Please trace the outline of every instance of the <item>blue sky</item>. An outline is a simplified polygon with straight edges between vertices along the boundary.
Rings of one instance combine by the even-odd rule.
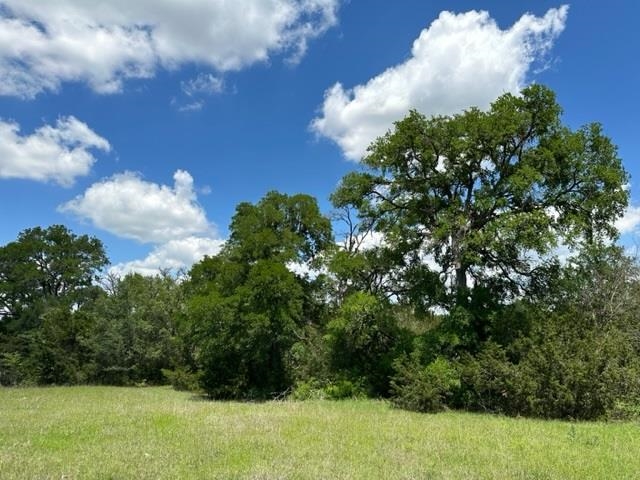
[[[0,245],[13,240],[22,229],[63,222],[76,233],[87,233],[102,238],[116,271],[152,272],[165,267],[187,267],[204,254],[217,252],[237,203],[258,201],[268,190],[316,195],[325,213],[330,211],[328,196],[344,174],[354,168],[366,145],[414,107],[427,114],[455,112],[472,105],[485,106],[498,95],[537,81],[552,87],[565,111],[564,122],[575,128],[592,121],[602,122],[631,175],[631,206],[620,224],[624,243],[634,246],[640,218],[640,173],[637,129],[640,117],[637,19],[640,9],[636,0],[599,2],[502,1],[350,0],[191,0],[113,0],[106,2],[83,0],[0,0]]]

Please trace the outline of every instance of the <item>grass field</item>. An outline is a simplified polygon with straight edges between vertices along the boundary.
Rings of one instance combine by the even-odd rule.
[[[0,389],[0,479],[278,479],[459,479],[504,478],[539,479],[640,478],[640,426],[636,423],[574,423],[517,419],[462,413],[427,415],[399,411],[380,401],[347,401],[271,402],[254,404],[211,402],[166,388],[61,387],[57,388]]]

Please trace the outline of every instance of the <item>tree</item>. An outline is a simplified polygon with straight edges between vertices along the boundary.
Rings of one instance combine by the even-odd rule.
[[[397,254],[393,249],[379,242],[380,238],[372,229],[372,225],[364,221],[359,222],[349,205],[343,205],[334,213],[334,219],[347,227],[345,231],[341,232],[343,239],[342,244],[337,246],[329,252],[326,263],[332,276],[333,282],[332,300],[339,307],[349,295],[360,292],[387,299],[398,292],[394,288],[397,284],[393,269],[398,263]],[[338,203],[336,194],[334,194],[334,202]]]
[[[0,352],[0,381],[10,383],[30,380],[45,383],[75,383],[86,378],[85,372],[80,371],[85,359],[85,350],[79,341],[87,327],[82,321],[84,307],[100,294],[101,290],[95,284],[99,272],[108,262],[102,244],[98,239],[85,235],[77,236],[61,225],[55,225],[45,229],[37,227],[21,232],[17,240],[0,248]]]
[[[316,200],[309,195],[301,194],[289,196],[272,190],[259,202],[255,205],[245,202],[238,205],[230,227],[230,237],[224,249],[233,259],[250,263],[263,259],[275,260],[284,263],[313,261],[332,241],[331,225],[329,220],[320,213]]]
[[[49,302],[64,301],[69,305],[82,303],[95,288],[98,273],[108,262],[102,243],[96,238],[85,235],[77,236],[61,225],[54,225],[46,229],[39,227],[28,229],[20,233],[17,240],[0,248],[0,319],[5,321],[17,320],[31,310]],[[31,319],[37,324],[37,317]]]
[[[435,295],[444,290],[432,286],[434,280],[450,292],[447,297],[426,299],[427,304],[466,306],[470,301],[470,287],[484,287],[502,296],[521,292],[540,266],[541,258],[562,242],[574,246],[599,243],[616,235],[613,221],[623,213],[628,197],[625,187],[628,177],[612,144],[598,124],[591,124],[575,131],[561,124],[561,110],[552,91],[538,84],[524,89],[519,96],[506,94],[498,98],[486,112],[473,108],[457,115],[426,118],[415,110],[395,124],[395,128],[372,144],[362,162],[366,169],[346,175],[331,199],[338,208],[354,208],[363,224],[381,233],[396,254],[396,271],[403,273],[401,281],[395,285],[397,295],[411,298],[415,303],[424,302],[427,293]]]
[[[257,204],[242,203],[237,208],[231,224],[229,240],[219,255],[206,258],[192,268],[185,288],[188,296],[186,315],[195,363],[201,371],[202,385],[210,396],[228,398],[265,397],[288,388],[290,380],[285,361],[290,348],[299,337],[303,327],[315,312],[314,285],[316,281],[293,272],[293,265],[303,263],[314,264],[320,254],[332,241],[330,221],[320,214],[315,199],[306,195],[291,196],[271,191]]]
[[[178,337],[177,322],[182,304],[181,286],[167,273],[150,277],[134,273],[121,278],[112,278],[109,287],[109,292],[97,301],[89,314],[91,318],[91,330],[86,334],[84,341],[90,349],[89,361],[93,364],[93,381],[108,384],[121,384],[141,383],[160,384],[166,382],[162,370],[180,367],[180,341]]]

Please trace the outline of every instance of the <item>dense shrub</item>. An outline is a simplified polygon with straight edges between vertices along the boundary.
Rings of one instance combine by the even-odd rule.
[[[305,400],[318,399],[339,400],[367,397],[367,391],[360,382],[345,379],[325,380],[320,380],[311,378],[305,381],[301,381],[296,384],[290,396],[293,400]]]
[[[235,286],[231,294],[214,290],[205,295],[192,297],[187,304],[187,313],[193,321],[194,341],[198,351],[196,358],[201,374],[202,387],[212,398],[271,398],[287,390],[291,384],[286,362],[288,352],[297,339],[297,331],[303,315],[302,302],[303,293],[296,276],[280,263],[264,260],[251,265],[242,284]]]
[[[372,294],[356,293],[347,297],[335,316],[327,326],[327,339],[329,343],[331,359],[331,365],[334,370],[354,379],[363,380],[372,395],[388,395],[389,380],[393,370],[392,364],[401,346],[402,334],[395,321],[391,308]]]
[[[331,353],[329,343],[323,334],[322,330],[315,325],[309,324],[300,330],[298,341],[293,344],[287,353],[285,361],[288,374],[293,383],[296,384],[316,379],[329,379],[332,373],[330,364],[331,360]]]
[[[35,384],[37,379],[35,375],[36,367],[30,359],[23,356],[17,352],[4,352],[0,354],[0,385],[5,386],[30,385]]]
[[[445,358],[439,357],[424,367],[414,358],[399,358],[394,364],[395,372],[391,384],[393,394],[392,401],[394,405],[405,409],[423,412],[436,412],[445,408],[460,388],[460,378],[458,367],[453,363]]]
[[[87,379],[91,382],[118,385],[131,385],[144,383],[155,384],[162,384],[167,381],[161,370],[174,368],[178,365],[180,356],[176,320],[182,301],[179,283],[168,275],[147,277],[137,274],[131,274],[119,279],[113,279],[109,288],[110,292],[97,300],[88,314],[85,323],[91,326],[86,329],[83,344],[88,351],[86,360],[95,367]]]
[[[395,374],[392,382],[393,402],[400,407],[421,411],[438,411],[446,406],[478,411],[549,418],[595,419],[608,416],[619,417],[630,415],[640,396],[640,358],[637,346],[637,325],[632,310],[625,319],[617,318],[604,321],[588,309],[575,307],[571,302],[550,311],[545,304],[522,304],[501,310],[514,322],[515,333],[510,332],[505,321],[495,323],[502,344],[489,340],[481,344],[476,351],[452,349],[445,344],[447,320],[427,335],[416,338],[414,355],[395,362]]]
[[[631,349],[627,336],[617,329],[605,330],[581,330],[569,328],[566,323],[569,319],[562,317],[560,326],[547,325],[540,342],[533,346],[518,366],[521,376],[535,380],[535,389],[519,393],[527,396],[529,410],[522,413],[534,416],[560,418],[591,419],[602,417],[614,407],[617,401],[637,397],[640,392],[639,377],[640,371],[637,354]]]
[[[457,399],[458,406],[473,410],[510,414],[520,414],[527,408],[520,404],[522,400],[521,390],[526,383],[532,380],[519,377],[517,366],[510,362],[503,347],[494,343],[490,342],[486,344],[476,356],[465,355],[460,362],[461,376],[461,392]]]

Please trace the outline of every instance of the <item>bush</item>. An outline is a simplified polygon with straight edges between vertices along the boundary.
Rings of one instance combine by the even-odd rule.
[[[617,401],[611,409],[607,413],[606,417],[608,420],[619,421],[636,421],[640,420],[640,399],[636,399],[635,401]]]
[[[640,392],[639,377],[640,367],[637,355],[630,347],[630,342],[623,333],[616,330],[585,330],[579,331],[567,325],[569,319],[563,318],[563,324],[554,328],[548,324],[544,336],[539,343],[535,344],[522,360],[518,367],[521,375],[535,385],[535,388],[519,391],[520,396],[526,396],[527,410],[520,412],[526,415],[549,418],[594,419],[605,416],[618,402],[637,397]]]
[[[307,325],[301,329],[298,342],[294,343],[286,354],[285,359],[286,369],[290,378],[294,384],[307,381],[313,382],[317,379],[326,379],[330,378],[330,353],[328,343],[318,328],[312,325]]]
[[[622,405],[634,404],[633,399],[640,398],[640,372],[638,356],[631,347],[629,339],[621,332],[615,329],[589,330],[576,328],[575,318],[551,315],[545,322],[538,326],[535,336],[523,346],[515,357],[520,358],[517,363],[509,358],[505,349],[494,343],[487,342],[475,357],[467,356],[461,362],[462,392],[459,405],[467,409],[546,418],[595,419],[610,415],[624,416]]]
[[[401,408],[422,412],[436,412],[444,409],[460,388],[460,378],[458,368],[454,363],[441,357],[437,358],[425,367],[414,358],[403,357],[394,363],[396,373],[391,381],[392,395],[392,403]]]
[[[470,410],[518,415],[530,411],[529,401],[530,397],[529,392],[535,390],[536,380],[530,376],[522,375],[521,369],[510,361],[504,348],[492,342],[487,342],[476,356],[467,355],[460,361],[461,375],[461,391],[458,400],[458,406]]]
[[[291,399],[299,401],[310,400],[315,400],[326,399],[326,395],[323,389],[323,382],[313,378],[306,380],[297,382],[290,396]]]
[[[36,383],[36,378],[32,371],[36,370],[34,366],[29,364],[29,361],[24,359],[18,352],[5,352],[0,355],[0,386],[32,385]]]
[[[359,398],[365,397],[367,392],[363,387],[361,382],[342,379],[330,382],[324,387],[324,391],[326,394],[328,399],[337,400]]]
[[[297,383],[290,397],[295,400],[311,400],[316,399],[341,400],[346,399],[361,398],[366,396],[366,392],[362,385],[362,382],[354,381],[343,379],[322,381],[314,378],[305,381],[301,381]]]
[[[372,295],[363,293],[356,293],[347,297],[334,318],[328,323],[326,339],[329,345],[331,368],[345,377],[363,380],[370,394],[386,396],[389,391],[389,378],[393,371],[392,363],[403,340],[402,332],[398,328],[389,305]]]

